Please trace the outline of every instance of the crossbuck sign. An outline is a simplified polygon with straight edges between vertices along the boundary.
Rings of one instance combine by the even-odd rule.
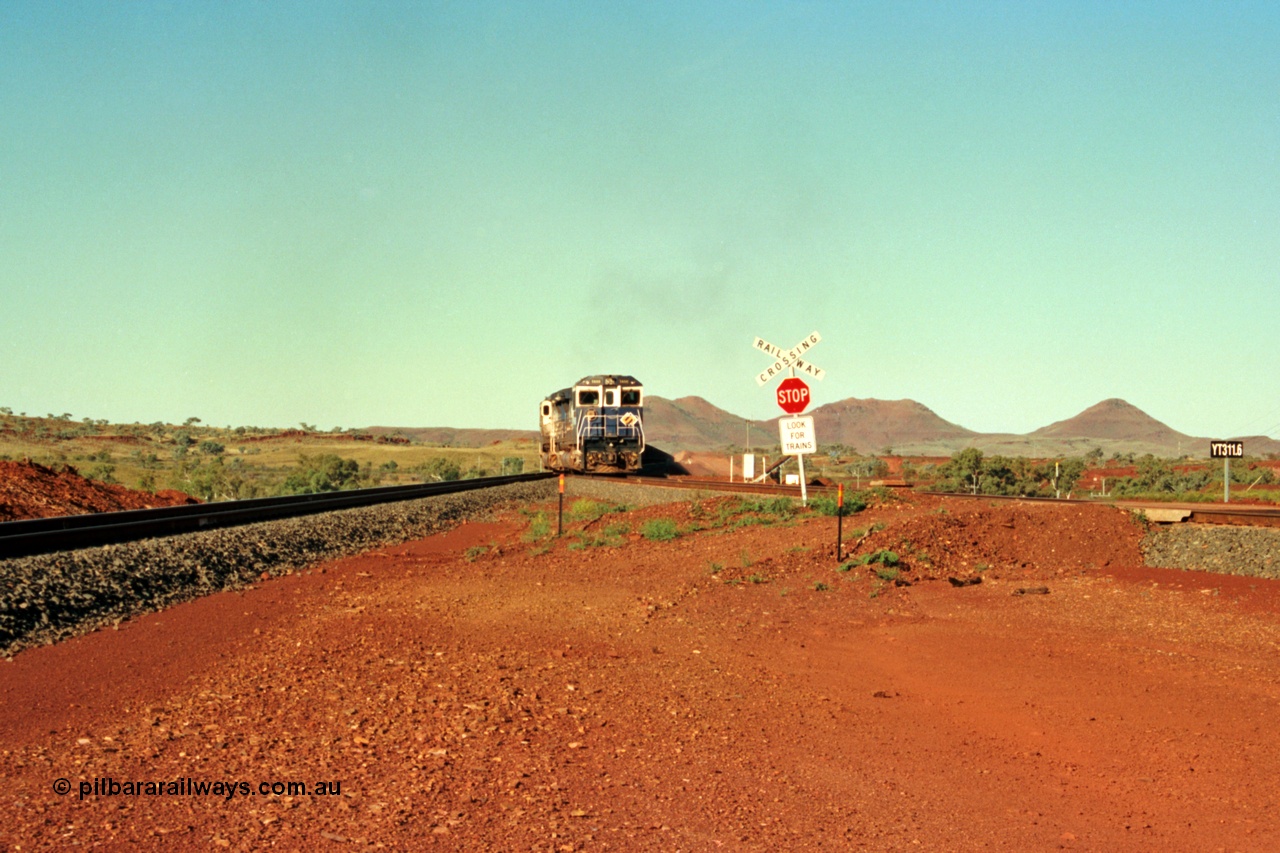
[[[784,350],[758,337],[754,338],[754,347],[774,357],[774,363],[757,375],[757,382],[761,387],[775,377],[783,375],[786,371],[793,369],[797,372],[806,374],[820,381],[825,377],[825,371],[800,357],[822,340],[819,332],[815,331],[789,350]]]
[[[792,348],[784,350],[758,337],[753,340],[755,348],[773,357],[773,364],[757,375],[757,384],[763,386],[776,377],[786,373],[795,378],[798,371],[821,381],[825,375],[825,370],[801,358],[822,339],[818,332],[814,331]],[[807,486],[804,468],[804,455],[815,451],[817,446],[812,417],[800,418],[794,417],[780,419],[780,436],[783,455],[795,455],[799,469],[802,501],[807,504]],[[778,400],[780,406],[793,415],[803,411],[808,402],[807,387],[799,378],[790,380],[795,390],[803,389],[805,399],[793,411],[792,402],[800,403],[789,396],[784,401],[784,391],[788,396],[794,392],[784,384],[780,385]]]

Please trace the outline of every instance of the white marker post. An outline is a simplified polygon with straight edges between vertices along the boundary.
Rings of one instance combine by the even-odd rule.
[[[800,482],[802,494],[802,503],[807,504],[807,486],[803,464],[804,455],[816,452],[816,442],[813,417],[809,416],[800,417],[792,416],[779,418],[780,441],[783,455],[796,455],[800,466]]]
[[[1244,458],[1243,441],[1210,441],[1210,458],[1222,458],[1224,463],[1224,503],[1229,503],[1230,463],[1230,458]]]

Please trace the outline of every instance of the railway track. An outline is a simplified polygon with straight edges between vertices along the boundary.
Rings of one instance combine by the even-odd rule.
[[[1280,527],[1280,507],[1239,504],[1167,503],[1162,502],[1032,497],[930,492],[937,496],[964,500],[1013,501],[1061,504],[1065,503],[1086,504],[1103,503],[1125,509],[1143,511],[1154,522],[1185,522],[1207,524]],[[800,487],[770,483],[741,483],[707,478],[630,476],[625,478],[626,483],[693,490],[801,497]],[[834,495],[837,487],[809,485],[809,495]]]
[[[1280,527],[1280,507],[1242,504],[1235,505],[1218,503],[1177,503],[1167,502],[1031,497],[954,493],[931,492],[939,496],[965,500],[1011,501],[1086,504],[1104,504],[1145,513],[1151,521],[1166,523],[1187,522],[1205,524]]]
[[[77,549],[299,516],[398,501],[404,501],[551,478],[551,473],[534,473],[436,483],[381,487],[344,491],[166,507],[152,509],[75,515],[0,523],[0,559]]]
[[[535,473],[438,483],[383,487],[324,493],[45,518],[0,523],[0,559],[112,544],[398,501],[404,501],[555,477],[554,473]],[[1146,512],[1153,521],[1280,527],[1280,508],[1249,505],[1205,504],[1173,504],[1137,501],[1106,501],[1113,506]],[[684,490],[801,497],[801,488],[773,483],[740,483],[708,478],[630,476],[609,478],[625,484],[657,486]],[[1095,500],[933,493],[952,499],[1065,503],[1099,503]],[[808,494],[835,496],[836,487],[811,485]]]
[[[773,483],[750,483],[732,482],[709,478],[699,478],[683,476],[674,477],[628,476],[620,481],[635,485],[645,485],[696,491],[709,491],[769,495],[783,495],[801,498],[801,490],[799,486],[790,486]],[[836,494],[836,487],[809,485],[808,492],[811,496],[816,494],[831,495]]]

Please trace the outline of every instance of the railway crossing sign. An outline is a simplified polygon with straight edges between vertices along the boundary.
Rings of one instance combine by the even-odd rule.
[[[825,377],[825,370],[800,358],[810,349],[822,340],[818,332],[814,331],[790,350],[784,350],[758,337],[754,339],[753,347],[774,357],[774,363],[756,376],[758,385],[763,386],[776,376],[782,376],[787,369],[800,372],[820,381]]]
[[[776,392],[776,397],[778,404],[785,413],[792,415],[797,415],[801,413],[808,407],[810,400],[810,394],[808,386],[800,379],[795,377],[789,377],[780,383]]]
[[[825,377],[825,370],[801,358],[823,338],[815,330],[789,350],[784,350],[758,337],[753,340],[755,348],[773,357],[773,364],[757,375],[757,384],[762,387],[777,376],[781,376],[788,371],[790,375],[779,384],[776,394],[778,405],[790,416],[779,419],[780,436],[783,456],[795,455],[799,469],[802,501],[807,505],[807,490],[804,469],[804,454],[816,452],[817,447],[812,417],[794,418],[806,409],[811,400],[808,385],[795,375],[798,371],[821,381]]]

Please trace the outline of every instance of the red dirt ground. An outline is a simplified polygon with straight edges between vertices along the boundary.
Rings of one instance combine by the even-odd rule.
[[[664,518],[709,526],[732,499],[654,507],[599,519],[553,545],[526,542],[521,517],[479,524],[197,601],[0,663],[0,748],[8,777],[0,801],[0,841],[13,849],[97,844],[105,848],[553,850],[1280,850],[1280,756],[1274,733],[1280,706],[1280,583],[1141,567],[1139,531],[1123,512],[1103,507],[967,502],[917,496],[911,502],[871,508],[845,524],[857,554],[894,549],[906,587],[859,567],[842,573],[833,557],[834,519],[809,517],[791,525],[710,529],[655,543],[614,526]],[[93,794],[93,780],[247,782],[234,796]],[[340,781],[341,796],[259,794],[260,783]],[[620,544],[570,549],[571,543],[609,540]],[[51,790],[59,777],[72,785],[66,796]]]
[[[178,491],[164,490],[153,494],[86,479],[71,469],[59,471],[31,462],[0,461],[0,521],[27,519],[199,503],[196,499]]]

